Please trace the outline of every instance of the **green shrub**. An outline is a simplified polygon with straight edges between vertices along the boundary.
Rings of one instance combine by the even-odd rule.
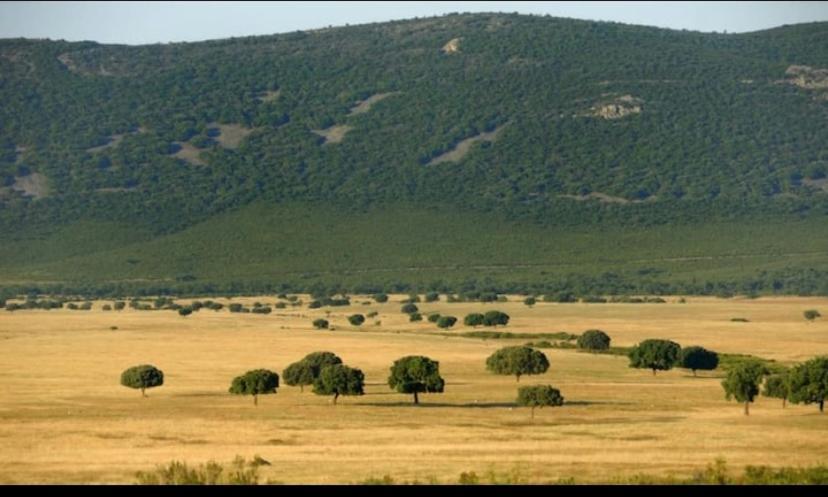
[[[586,331],[578,337],[577,342],[578,348],[591,351],[595,351],[606,350],[610,348],[611,338],[603,331],[596,329],[591,329]]]

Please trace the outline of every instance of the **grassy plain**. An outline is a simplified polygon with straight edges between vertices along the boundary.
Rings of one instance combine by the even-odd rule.
[[[259,455],[273,464],[259,469],[263,479],[291,483],[348,483],[390,475],[396,481],[456,483],[461,472],[511,474],[526,482],[550,482],[573,476],[576,482],[602,482],[635,474],[687,476],[721,456],[738,471],[746,464],[784,466],[827,463],[824,436],[828,421],[814,406],[790,406],[783,411],[780,400],[759,398],[747,418],[737,403],[724,401],[719,372],[692,374],[681,369],[657,374],[629,368],[625,357],[544,348],[552,366],[544,376],[522,378],[520,385],[542,383],[559,387],[567,402],[563,407],[539,410],[531,421],[528,409],[515,407],[516,379],[485,372],[484,359],[499,347],[528,341],[444,337],[432,322],[412,323],[400,311],[399,295],[382,305],[356,296],[351,306],[309,310],[304,304],[263,315],[203,310],[185,318],[171,311],[102,311],[97,301],[92,311],[2,311],[0,319],[0,483],[39,482],[135,482],[135,472],[177,459],[193,464]],[[665,304],[539,304],[529,309],[513,296],[508,303],[421,303],[420,310],[463,317],[467,312],[498,309],[513,316],[505,331],[525,333],[605,329],[615,345],[631,345],[645,338],[661,337],[731,353],[748,353],[790,364],[828,352],[828,320],[806,323],[801,312],[809,307],[828,311],[828,298],[689,299],[682,305],[673,297]],[[336,407],[326,398],[283,385],[275,395],[261,397],[258,403],[226,393],[232,377],[260,366],[281,372],[289,364],[316,350],[331,350],[366,374],[366,396],[341,398]],[[413,353],[439,360],[446,393],[423,395],[420,406],[411,405],[411,396],[394,393],[385,384],[392,360]],[[151,362],[165,372],[165,386],[148,391],[149,398],[119,385],[119,375],[127,366]],[[379,311],[359,329],[346,324],[348,314]],[[314,331],[311,319],[327,316],[336,330]],[[276,302],[276,297],[236,298],[233,302]],[[749,322],[730,322],[732,317],[747,318]],[[460,325],[450,332],[470,331]]]

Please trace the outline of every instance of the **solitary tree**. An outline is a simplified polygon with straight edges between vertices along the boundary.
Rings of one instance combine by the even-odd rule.
[[[338,364],[324,367],[314,382],[313,392],[318,395],[333,395],[333,404],[336,405],[339,395],[363,395],[364,379],[364,375],[361,370]]]
[[[359,326],[364,323],[365,319],[364,315],[360,314],[355,314],[348,317],[350,324],[355,326]]]
[[[325,319],[320,318],[313,321],[313,326],[317,329],[327,329],[329,326],[329,321]]]
[[[812,321],[819,317],[821,317],[821,315],[818,311],[814,309],[809,309],[811,310],[805,310],[803,314],[805,318],[809,321]]]
[[[439,328],[449,328],[453,326],[456,322],[458,318],[451,316],[440,316],[436,323]]]
[[[536,304],[537,301],[535,297],[531,297],[531,296],[524,299],[524,304],[529,307],[531,307]]]
[[[591,329],[586,331],[578,337],[577,342],[578,348],[592,351],[599,350],[607,350],[610,346],[611,338],[603,331],[596,329]]]
[[[553,406],[559,406],[563,404],[564,399],[561,395],[559,390],[548,385],[538,385],[534,386],[526,386],[519,388],[517,402],[518,406],[526,406],[531,407],[531,418],[534,419],[534,411],[536,407]]]
[[[418,312],[418,307],[413,303],[408,302],[410,303],[407,303],[401,307],[401,312],[408,314],[412,314],[413,313]]]
[[[422,321],[423,317],[422,316],[419,312],[415,312],[415,313],[410,314],[409,317],[410,322],[413,322]]]
[[[479,313],[472,313],[467,315],[464,319],[464,325],[474,327],[483,325],[484,319],[484,315]]]
[[[436,314],[430,314],[427,319],[428,319],[429,322],[436,323],[439,319],[442,316],[438,313],[434,313]]]
[[[395,361],[390,370],[388,381],[389,387],[401,393],[414,394],[414,404],[419,404],[418,393],[443,393],[445,383],[439,372],[439,362],[423,356],[406,356]]]
[[[629,367],[639,368],[652,369],[654,376],[657,370],[669,370],[674,366],[678,358],[681,348],[679,344],[668,340],[654,339],[649,339],[643,341],[632,349],[629,354],[630,363]]]
[[[726,378],[722,383],[728,401],[732,398],[740,402],[744,402],[744,414],[749,416],[749,405],[759,393],[759,386],[763,380],[764,376],[768,374],[767,368],[761,363],[757,361],[747,361],[737,365],[728,371]]]
[[[183,307],[179,309],[178,310],[179,315],[183,316],[187,316],[193,313],[193,309],[189,307]]]
[[[146,397],[145,389],[163,385],[164,376],[162,371],[151,365],[139,365],[128,369],[122,372],[120,380],[121,385],[136,389],[140,389],[143,397]]]
[[[698,346],[689,346],[691,347],[682,348],[680,353],[678,362],[682,368],[691,369],[695,377],[696,375],[696,370],[715,370],[719,362],[719,358],[717,353]]]
[[[233,379],[229,392],[232,394],[245,395],[253,395],[254,401],[254,405],[258,405],[258,395],[263,394],[275,394],[276,390],[279,386],[279,376],[274,372],[264,369],[250,370],[244,374]]]
[[[374,300],[379,303],[383,303],[388,301],[388,295],[383,293],[379,293],[373,295]]]
[[[790,372],[790,395],[789,399],[796,404],[800,403],[809,404],[814,403],[818,404],[820,412],[823,413],[825,400],[828,396],[828,356],[817,357],[795,367]]]
[[[496,374],[505,375],[515,375],[518,383],[521,375],[532,375],[541,374],[547,371],[549,367],[549,362],[546,356],[540,351],[524,346],[509,346],[501,349],[492,354],[486,361],[486,366],[488,370]]]
[[[483,324],[486,326],[490,326],[507,325],[510,319],[509,315],[505,313],[499,311],[493,310],[485,313],[483,320]]]
[[[787,400],[790,395],[790,388],[789,383],[788,374],[787,372],[783,374],[775,374],[767,377],[762,394],[767,397],[782,399],[783,410],[786,406]]]

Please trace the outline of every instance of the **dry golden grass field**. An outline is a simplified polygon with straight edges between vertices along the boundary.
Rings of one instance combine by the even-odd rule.
[[[367,298],[352,297],[352,306],[309,310],[306,305],[278,310],[269,315],[203,310],[185,318],[172,311],[102,311],[98,301],[92,311],[24,310],[0,314],[0,483],[44,482],[83,483],[135,482],[135,473],[177,459],[193,464],[259,455],[273,465],[260,467],[261,479],[289,483],[349,483],[389,475],[397,481],[456,483],[461,472],[512,474],[527,482],[548,482],[572,476],[576,482],[602,482],[635,474],[687,476],[722,456],[734,470],[749,464],[796,466],[828,463],[828,415],[820,415],[816,406],[792,405],[783,410],[779,400],[760,397],[745,417],[740,404],[725,401],[719,372],[701,372],[698,378],[679,368],[653,376],[650,371],[629,368],[626,357],[581,353],[573,350],[543,349],[552,364],[546,375],[521,377],[520,385],[547,383],[560,389],[567,402],[561,407],[537,410],[533,421],[527,408],[514,407],[517,387],[514,377],[496,376],[485,371],[485,359],[498,348],[528,341],[443,337],[432,322],[410,323],[400,310],[402,296],[392,296],[388,303],[363,305]],[[645,338],[666,338],[723,352],[752,354],[790,364],[828,353],[828,318],[806,323],[802,311],[813,307],[828,315],[828,299],[806,298],[715,299],[689,298],[684,305],[669,297],[667,304],[539,304],[529,309],[515,296],[506,303],[420,303],[420,311],[456,315],[460,322],[450,333],[466,332],[461,320],[468,312],[497,309],[512,315],[505,332],[581,332],[592,327],[607,331],[615,345],[632,345]],[[260,396],[257,408],[250,398],[227,393],[232,377],[258,367],[282,372],[287,365],[316,350],[331,350],[366,374],[365,396],[341,398],[335,407],[328,398],[282,384],[276,395]],[[393,393],[386,384],[390,364],[401,355],[422,354],[439,361],[446,393],[421,395],[421,406],[413,406],[411,396]],[[118,384],[121,371],[148,362],[165,372],[165,385],[148,391],[148,398]],[[347,324],[348,314],[380,312],[359,328]],[[335,331],[315,331],[310,322],[328,312]],[[233,299],[233,302],[276,302],[276,297]],[[730,322],[733,317],[748,318],[748,323]]]

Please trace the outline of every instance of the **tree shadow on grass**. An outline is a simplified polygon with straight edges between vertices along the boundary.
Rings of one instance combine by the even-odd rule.
[[[419,404],[414,404],[413,400],[406,402],[372,403],[360,403],[361,406],[382,407],[412,407],[435,408],[513,408],[517,407],[515,403],[454,403],[429,402],[421,400]]]
[[[572,400],[574,401],[564,400],[564,406],[582,406],[605,405],[632,405],[636,403],[629,401],[602,401],[580,400]]]

